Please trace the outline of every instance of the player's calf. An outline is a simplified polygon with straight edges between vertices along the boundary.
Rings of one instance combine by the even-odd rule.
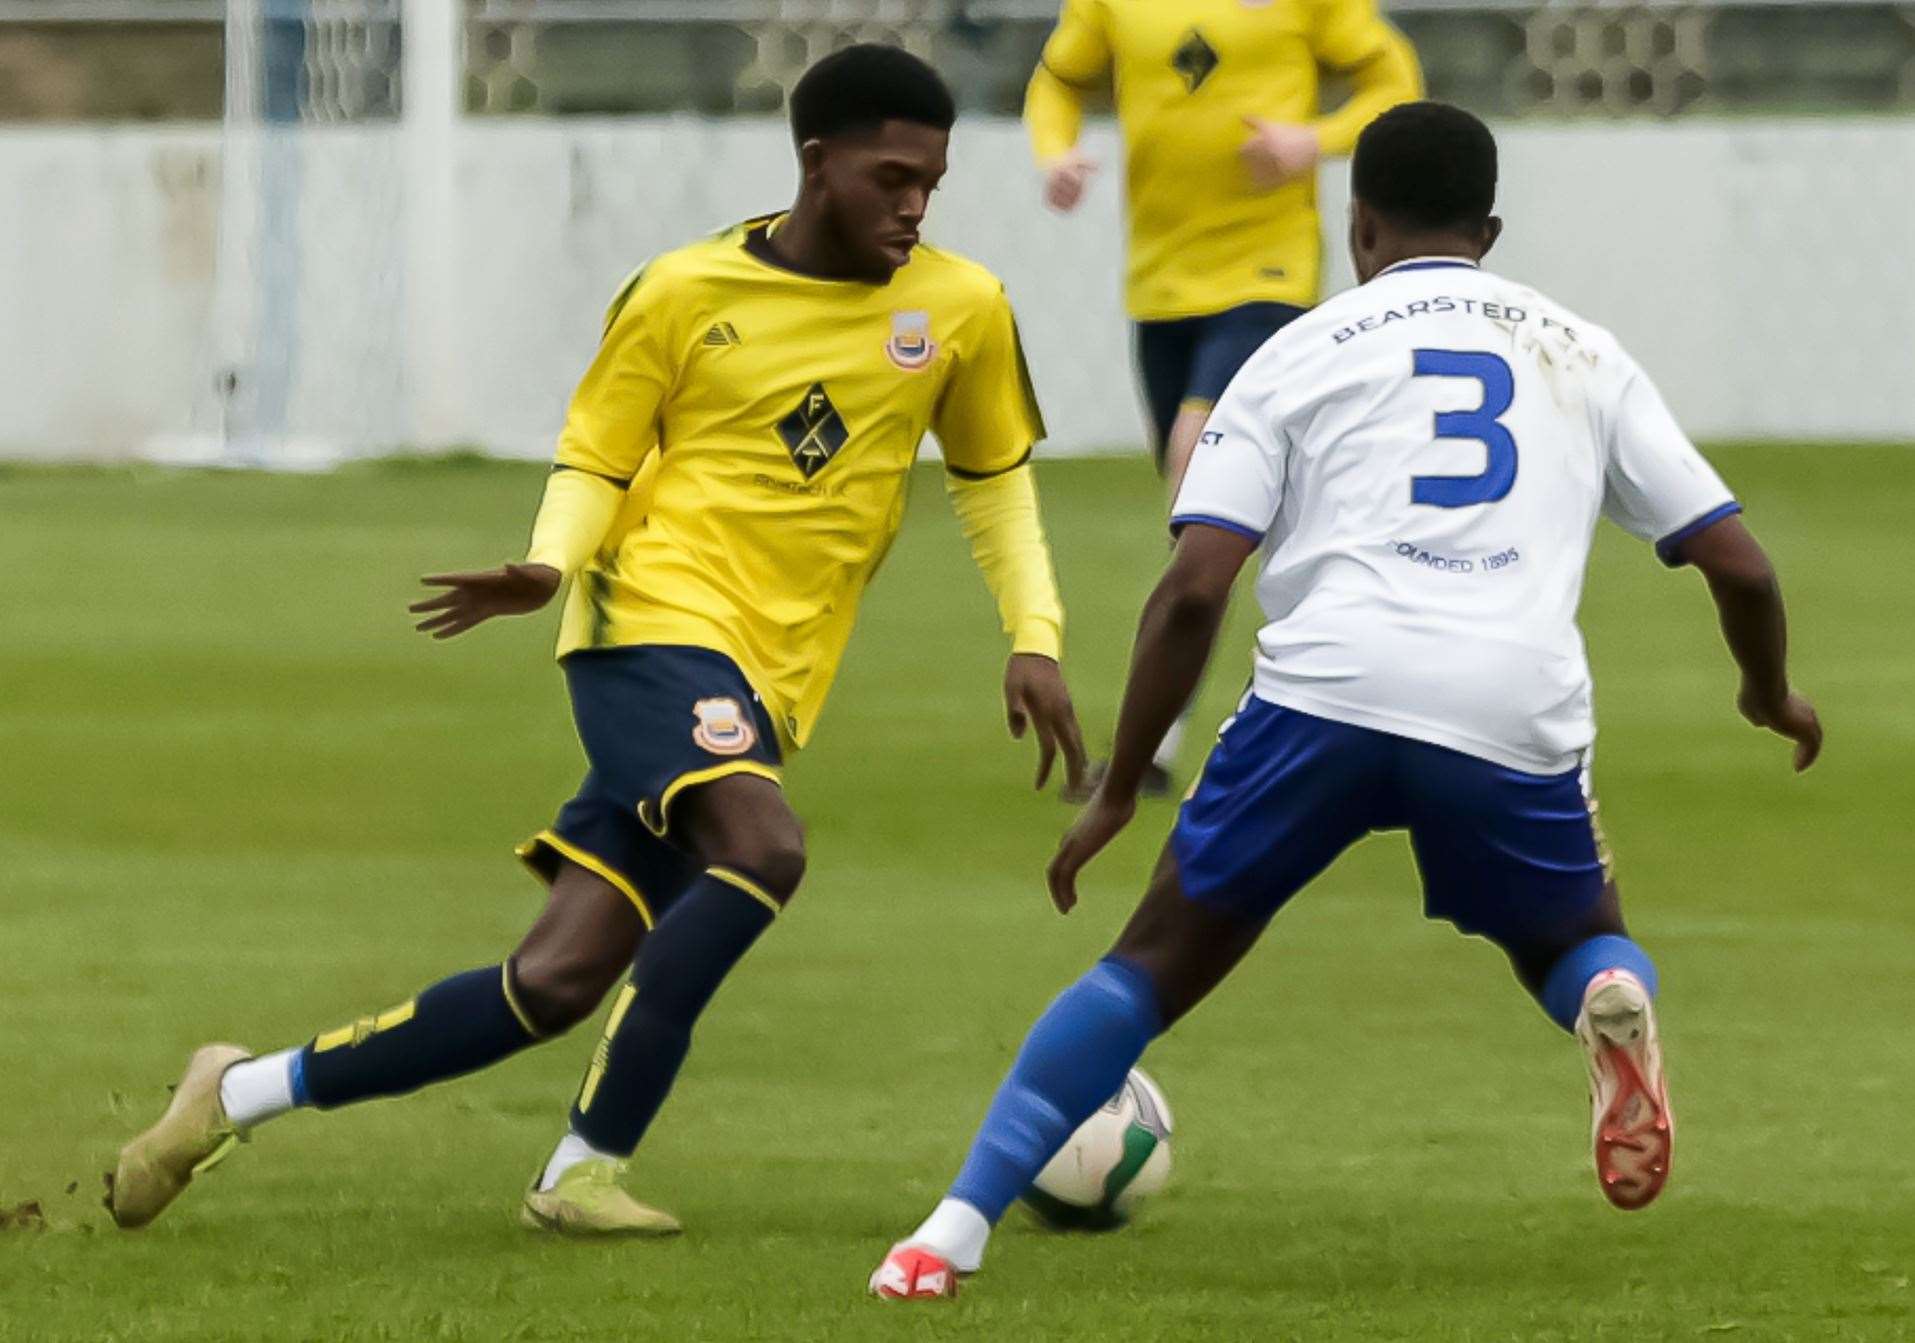
[[[605,879],[566,859],[560,863],[547,907],[518,946],[510,960],[513,987],[520,1007],[543,1037],[564,1033],[591,1015],[630,966],[642,933],[642,923],[632,903]]]

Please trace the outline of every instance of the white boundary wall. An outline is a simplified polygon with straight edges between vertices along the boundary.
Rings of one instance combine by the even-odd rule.
[[[1500,126],[1507,234],[1494,263],[1616,331],[1661,383],[1696,436],[1915,440],[1915,122],[1818,120]],[[542,457],[619,278],[650,253],[790,199],[796,177],[781,123],[677,119],[465,122],[456,129],[451,214],[434,228],[363,217],[409,198],[391,128],[297,130],[300,231],[298,367],[307,381],[292,408],[369,452],[417,441],[412,425],[433,422],[432,439]],[[221,137],[217,128],[5,130],[0,147],[0,457],[113,459],[160,452],[183,436],[220,433],[219,401],[211,392]],[[1116,135],[1108,125],[1090,133],[1108,166],[1085,210],[1065,220],[1044,213],[1018,125],[975,119],[960,124],[948,184],[935,200],[929,235],[994,267],[1014,297],[1056,452],[1135,447],[1142,442],[1120,296],[1121,240]],[[421,331],[402,257],[436,235],[457,269],[451,311]],[[1331,168],[1322,191],[1333,288],[1350,283],[1340,240],[1345,174]],[[421,386],[435,404],[427,418],[416,413]]]

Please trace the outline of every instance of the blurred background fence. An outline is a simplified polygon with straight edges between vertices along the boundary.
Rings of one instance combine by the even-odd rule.
[[[788,200],[795,179],[779,114],[794,79],[817,56],[849,40],[895,41],[933,60],[955,87],[965,112],[930,231],[1002,273],[1018,306],[1058,450],[1136,447],[1120,297],[1121,211],[1112,174],[1078,217],[1045,214],[1015,113],[1056,5],[1028,0],[0,0],[0,454],[31,457],[158,457],[315,466],[354,453],[470,443],[495,452],[543,454],[618,278],[652,252]],[[1492,117],[1505,146],[1503,267],[1616,329],[1667,386],[1678,410],[1701,435],[1915,440],[1915,261],[1915,3],[1543,5],[1484,0],[1404,0],[1389,11],[1418,47],[1432,93]],[[1325,232],[1337,257],[1344,176],[1324,172]],[[1107,161],[1120,154],[1112,125],[1088,133]]]

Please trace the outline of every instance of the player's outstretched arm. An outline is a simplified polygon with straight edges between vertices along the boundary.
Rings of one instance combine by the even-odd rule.
[[[416,628],[439,639],[451,638],[497,616],[531,613],[547,605],[562,585],[596,553],[613,526],[631,483],[657,447],[657,419],[666,389],[675,381],[677,338],[669,334],[684,305],[673,302],[670,279],[655,265],[639,269],[622,285],[609,308],[599,348],[573,396],[534,525],[526,561],[489,570],[428,576],[422,582],[443,590],[408,608],[422,619]]]
[[[1326,49],[1319,53],[1327,64],[1348,74],[1352,94],[1343,104],[1313,125],[1323,157],[1337,157],[1350,154],[1361,131],[1386,109],[1423,97],[1423,80],[1416,54],[1408,40],[1368,5],[1346,3],[1341,7],[1349,12],[1345,22],[1327,35]]]
[[[547,605],[562,583],[562,574],[546,564],[507,564],[491,570],[428,575],[421,582],[442,591],[408,606],[409,612],[421,618],[415,629],[441,640],[457,636],[496,616],[531,613]]]
[[[1062,214],[1071,211],[1080,203],[1099,164],[1078,148],[1087,87],[1099,79],[1110,63],[1111,52],[1098,7],[1081,0],[1065,0],[1058,24],[1046,42],[1040,61],[1027,87],[1022,115],[1036,159],[1045,172],[1044,195],[1046,205]]]
[[[1764,550],[1737,516],[1726,517],[1681,542],[1679,558],[1701,570],[1718,610],[1722,633],[1743,676],[1737,706],[1749,721],[1795,742],[1794,765],[1798,773],[1810,767],[1820,753],[1824,733],[1811,701],[1791,689],[1786,668],[1787,630],[1785,609],[1775,571]]]
[[[1083,117],[1083,92],[1050,74],[1042,65],[1035,72],[1027,89],[1023,115],[1036,158],[1044,173],[1044,202],[1051,210],[1066,214],[1077,208],[1100,164],[1077,145]]]
[[[455,637],[494,617],[535,612],[549,603],[566,577],[575,572],[599,546],[615,518],[624,491],[618,484],[588,472],[559,467],[551,473],[534,525],[527,560],[489,570],[431,575],[421,581],[441,591],[409,606],[410,613],[422,617],[415,628],[440,640]]]
[[[1047,872],[1051,896],[1060,912],[1067,912],[1077,903],[1077,874],[1131,819],[1144,772],[1165,732],[1193,695],[1211,652],[1239,570],[1261,542],[1243,532],[1192,521],[1181,529],[1170,565],[1146,603],[1140,621],[1109,765],[1095,795],[1063,840]]]

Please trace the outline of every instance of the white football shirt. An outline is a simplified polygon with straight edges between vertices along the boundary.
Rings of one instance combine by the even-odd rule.
[[[1576,769],[1594,736],[1589,671],[1575,618],[1596,518],[1605,514],[1672,561],[1680,540],[1739,509],[1723,482],[1683,434],[1657,390],[1614,338],[1531,289],[1453,258],[1406,260],[1287,325],[1244,364],[1212,413],[1173,508],[1172,527],[1198,522],[1235,529],[1263,542],[1257,595],[1267,622],[1258,635],[1254,688],[1258,697],[1317,716],[1430,742],[1533,774]]]

